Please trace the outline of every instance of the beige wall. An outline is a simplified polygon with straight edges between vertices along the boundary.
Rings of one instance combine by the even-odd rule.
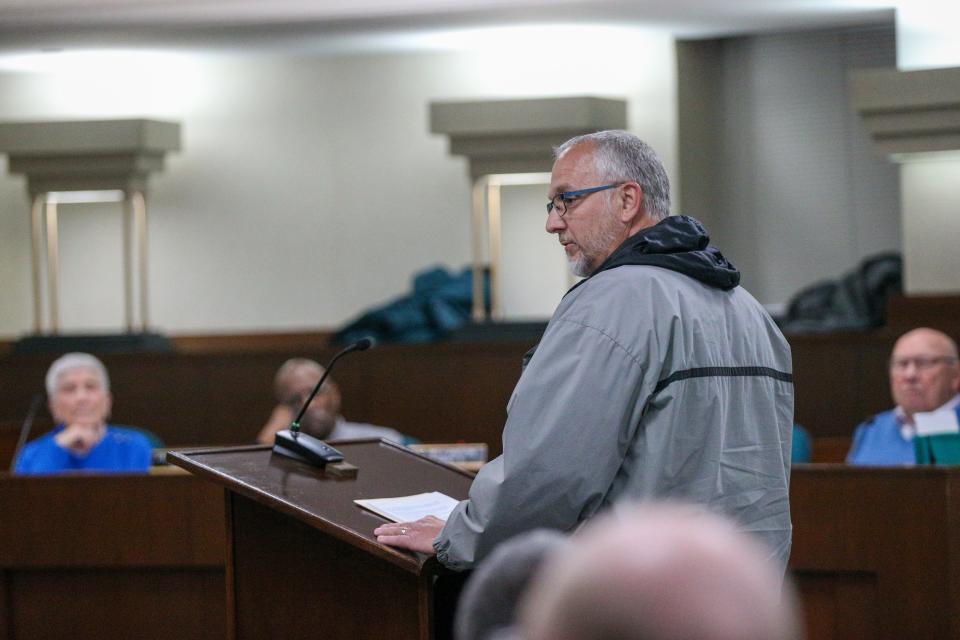
[[[958,239],[960,235],[960,159],[957,154],[932,154],[928,157],[912,159],[901,166],[902,196],[904,204],[905,290],[911,294],[960,293],[960,259],[958,255]]]
[[[464,160],[447,155],[445,138],[428,134],[427,104],[432,100],[570,95],[595,95],[628,99],[630,128],[648,139],[675,174],[676,103],[672,40],[666,35],[637,30],[588,47],[528,46],[524,49],[329,57],[228,55],[211,56],[159,55],[143,61],[144,69],[98,68],[92,63],[67,74],[0,71],[0,120],[154,117],[182,122],[184,151],[169,157],[166,171],[152,179],[150,198],[150,300],[153,325],[169,334],[333,328],[363,310],[408,291],[413,272],[439,263],[457,269],[470,262],[470,187]],[[66,331],[114,330],[122,327],[122,291],[111,261],[120,269],[115,213],[66,210],[61,241],[65,264],[74,265],[63,274],[62,323]],[[31,309],[28,211],[22,177],[8,175],[0,159],[0,338],[17,336],[31,329]]]
[[[899,184],[895,167],[875,154],[865,128],[850,108],[846,80],[851,69],[892,66],[895,59],[893,30],[889,24],[744,37],[682,44],[679,60],[691,68],[691,76],[681,83],[681,156],[684,170],[681,209],[705,221],[714,241],[743,274],[741,282],[759,300],[773,308],[789,301],[798,291],[818,281],[834,279],[854,268],[864,257],[901,248]]]
[[[902,223],[904,231],[905,289],[908,294],[960,293],[960,254],[957,250],[955,239],[960,237],[960,152],[935,153],[899,157],[902,198]],[[960,67],[960,43],[956,31],[960,10],[955,3],[942,4],[928,0],[917,0],[897,10],[897,67],[902,70],[910,70],[943,67]]]

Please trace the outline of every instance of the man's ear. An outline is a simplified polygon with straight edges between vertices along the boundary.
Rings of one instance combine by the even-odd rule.
[[[619,213],[621,221],[625,224],[630,224],[645,213],[644,200],[644,194],[642,189],[638,183],[631,181],[621,185],[619,196]]]

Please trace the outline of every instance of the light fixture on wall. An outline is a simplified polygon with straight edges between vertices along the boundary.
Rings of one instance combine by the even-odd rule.
[[[467,156],[473,186],[472,197],[473,295],[472,315],[475,322],[503,320],[500,190],[502,186],[549,184],[553,160],[552,149],[572,137],[601,130],[626,128],[626,102],[622,100],[587,97],[566,97],[537,99],[430,103],[431,132],[446,134],[450,139],[450,154]],[[484,302],[483,273],[489,264],[491,291],[490,313],[488,318]]]
[[[58,207],[78,203],[121,202],[124,208],[123,257],[125,313],[125,325],[128,335],[139,331],[145,335],[149,326],[147,263],[147,227],[146,190],[149,173],[162,170],[165,152],[180,149],[180,128],[178,123],[141,120],[0,123],[0,150],[9,156],[8,171],[26,175],[31,206],[32,275],[34,303],[34,333],[57,336],[60,332]],[[44,290],[47,298],[47,323],[43,317]],[[134,306],[135,272],[138,304]],[[44,254],[46,282],[42,278]]]
[[[46,194],[47,200],[61,204],[109,203],[110,202],[122,202],[125,198],[125,193],[121,190],[90,190],[88,191],[53,191]]]
[[[960,151],[960,67],[906,71],[890,68],[869,69],[856,71],[850,79],[851,106],[860,116],[879,154],[901,161],[909,159],[911,154]]]

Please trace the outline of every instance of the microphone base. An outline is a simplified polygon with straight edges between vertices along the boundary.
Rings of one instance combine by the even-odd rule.
[[[329,463],[335,463],[343,461],[344,457],[342,453],[318,439],[301,432],[293,433],[288,429],[276,432],[273,453],[307,463],[312,466],[323,468]]]

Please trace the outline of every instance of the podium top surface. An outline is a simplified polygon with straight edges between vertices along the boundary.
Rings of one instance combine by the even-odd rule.
[[[387,520],[352,503],[355,499],[396,497],[438,490],[458,500],[466,499],[473,476],[455,468],[432,460],[394,443],[381,440],[329,442],[344,454],[345,461],[359,468],[356,478],[341,478],[301,462],[273,454],[269,445],[176,451],[168,452],[169,461],[237,493],[299,520],[314,528],[419,575],[430,557],[384,546],[376,541],[373,530]]]

